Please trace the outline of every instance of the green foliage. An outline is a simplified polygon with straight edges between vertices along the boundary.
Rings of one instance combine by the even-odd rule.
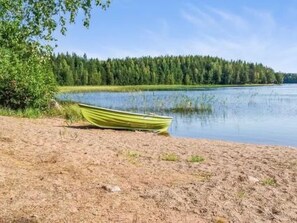
[[[266,67],[261,64],[254,64],[241,61],[227,61],[216,57],[202,56],[177,56],[130,58],[122,59],[109,59],[105,61],[100,61],[97,59],[88,59],[86,56],[82,57],[75,54],[66,54],[59,54],[53,57],[54,72],[58,82],[61,85],[71,85],[72,81],[70,82],[66,81],[66,75],[69,80],[73,80],[74,85],[167,85],[186,85],[217,84],[221,85],[240,84],[279,84],[283,81],[281,73],[276,73],[270,68]],[[67,71],[65,72],[65,66]]]
[[[0,48],[0,106],[16,109],[35,108],[41,109],[46,108],[50,99],[52,98],[55,91],[55,82],[54,77],[47,60],[37,53],[33,52],[29,54],[25,52],[17,53],[10,49],[6,49]]]
[[[52,33],[59,27],[61,33],[65,34],[67,30],[67,23],[74,23],[79,12],[83,12],[84,16],[83,23],[84,26],[88,27],[90,22],[91,12],[92,7],[97,6],[106,9],[110,2],[109,0],[104,1],[100,0],[87,0],[89,1],[81,0],[70,1],[58,0],[34,0],[36,1],[28,0],[0,0],[0,40],[1,46],[10,48],[22,42],[31,43],[29,42],[35,43],[41,46],[40,41],[53,41]],[[39,42],[36,41],[38,38]]]
[[[62,34],[66,34],[66,27],[68,23],[74,23],[79,12],[84,13],[83,25],[88,28],[91,15],[91,10],[95,5],[105,10],[111,1],[107,0],[74,0],[76,1],[66,0],[33,0],[0,0],[0,101],[0,106],[16,109],[36,108],[41,109],[45,108],[52,97],[55,90],[55,79],[48,63],[49,59],[48,55],[52,54],[52,48],[49,43],[54,40],[53,32],[59,28]],[[66,85],[73,85],[77,78],[72,72],[73,64],[69,65],[66,61],[62,61],[59,69],[61,76],[58,81]],[[84,69],[82,74],[82,84],[87,83],[89,79],[87,73]]]

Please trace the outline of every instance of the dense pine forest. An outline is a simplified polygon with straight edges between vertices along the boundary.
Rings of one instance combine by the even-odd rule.
[[[287,73],[289,74],[284,74],[284,81],[282,82],[287,83],[297,83],[297,74],[291,74]]]
[[[236,61],[228,61],[220,58],[207,56],[172,56],[150,57],[135,58],[115,59],[110,59],[103,61],[96,59],[88,59],[86,55],[82,57],[75,54],[70,54],[69,53],[56,55],[52,57],[54,73],[59,85],[143,85],[174,84],[178,85],[211,84],[270,84],[275,83],[279,84],[283,82],[283,74],[274,72],[274,70],[259,64],[248,63],[240,60]]]

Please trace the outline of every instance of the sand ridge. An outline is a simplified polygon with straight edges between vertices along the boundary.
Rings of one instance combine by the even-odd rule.
[[[297,148],[246,144],[218,141],[177,138],[156,135],[152,133],[105,130],[90,127],[87,123],[68,124],[62,119],[26,119],[0,116],[0,222],[297,222]],[[205,160],[200,163],[192,163],[187,161],[192,154],[202,156]],[[120,192],[113,193],[105,190],[103,185],[115,185],[121,188]],[[179,157],[179,161],[165,161],[164,154],[173,153]]]

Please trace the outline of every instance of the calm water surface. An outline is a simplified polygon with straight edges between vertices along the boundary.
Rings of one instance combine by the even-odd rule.
[[[233,87],[206,89],[201,89],[186,91],[152,91],[136,92],[114,93],[107,92],[75,93],[60,94],[57,98],[78,102],[116,109],[148,113],[153,112],[160,114],[173,116],[173,121],[169,131],[172,136],[181,137],[216,139],[243,142],[262,144],[285,145],[297,147],[297,84],[291,84],[290,85],[251,87]],[[171,108],[177,105],[188,106],[188,104],[206,105],[210,107],[212,111],[183,113],[174,113],[167,111]]]

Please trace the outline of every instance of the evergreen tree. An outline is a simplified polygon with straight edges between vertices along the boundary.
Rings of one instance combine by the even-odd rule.
[[[187,85],[196,84],[254,84],[259,83],[263,84],[270,83],[282,83],[283,79],[282,73],[276,73],[270,68],[265,67],[261,64],[254,64],[241,61],[227,61],[216,57],[188,56],[175,56],[134,58],[118,59],[109,59],[105,61],[101,61],[97,59],[88,59],[86,55],[80,57],[75,54],[70,54],[66,53],[57,55],[52,58],[53,68],[57,80],[60,85],[130,85],[153,84],[183,84]]]

